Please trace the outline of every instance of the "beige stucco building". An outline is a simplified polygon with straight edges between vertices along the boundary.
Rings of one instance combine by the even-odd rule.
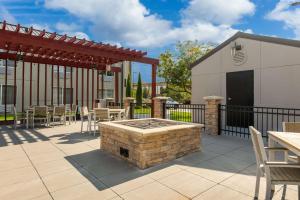
[[[234,105],[241,105],[277,107],[300,107],[300,41],[248,34],[239,32],[197,61],[191,66],[192,74],[192,103],[204,103],[203,96],[215,95],[224,97],[223,103]]]
[[[42,64],[32,63],[32,69],[29,62],[24,62],[24,69],[22,61],[16,61],[16,107],[18,112],[22,112],[22,98],[24,101],[24,109],[31,105],[51,105],[53,102],[53,105],[64,104],[64,94],[66,94],[66,105],[67,104],[75,103],[78,99],[78,106],[87,105],[91,108],[93,103],[92,92],[94,95],[94,99],[109,98],[113,98],[118,102],[122,102],[122,94],[125,98],[125,81],[131,69],[131,62],[127,61],[115,64],[116,67],[120,67],[122,71],[118,75],[118,82],[115,81],[115,73],[111,73],[97,74],[97,70],[89,70],[85,68],[74,68],[66,67],[66,93],[64,91],[64,66],[59,66],[59,76],[58,73],[58,65],[48,65]],[[14,93],[15,61],[8,60],[7,67],[7,83],[8,87],[7,96],[7,102],[8,112],[12,108],[14,100]],[[0,115],[4,113],[5,90],[5,60],[0,60]],[[23,77],[23,68],[24,70],[24,94],[22,93]],[[116,94],[115,87],[116,82],[118,85],[118,95]],[[76,85],[78,86],[76,95]],[[30,93],[30,86],[31,88],[31,96]],[[76,76],[78,77],[76,82]],[[89,86],[87,89],[87,83]]]

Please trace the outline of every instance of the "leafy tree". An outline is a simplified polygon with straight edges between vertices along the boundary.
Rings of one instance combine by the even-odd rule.
[[[146,99],[149,97],[149,91],[146,87],[144,88],[143,89],[143,98]]]
[[[139,72],[138,78],[138,82],[136,94],[136,100],[137,106],[142,106],[142,86],[141,75]]]
[[[129,72],[126,84],[126,97],[131,97],[131,92],[132,94],[131,87],[131,76]]]
[[[176,101],[182,102],[190,99],[191,95],[191,74],[190,65],[198,59],[210,51],[213,47],[213,45],[207,44],[202,44],[197,41],[186,41],[184,42],[177,42],[174,53],[168,50],[160,55],[160,64],[158,70],[158,75],[163,78],[166,82],[167,86],[163,93],[168,96],[172,97]]]

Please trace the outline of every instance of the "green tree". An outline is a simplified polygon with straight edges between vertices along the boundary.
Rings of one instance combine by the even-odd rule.
[[[143,98],[146,99],[149,97],[149,91],[145,86],[143,89]]]
[[[213,45],[207,44],[202,44],[197,41],[186,41],[184,42],[177,42],[174,53],[168,50],[160,55],[160,64],[158,68],[158,75],[164,79],[167,85],[165,91],[163,91],[165,95],[172,97],[175,101],[183,102],[190,99],[191,95],[191,74],[190,65],[198,59],[210,51],[213,47]]]
[[[131,92],[132,94],[131,87],[131,76],[129,72],[126,84],[126,97],[131,97]]]
[[[142,84],[141,75],[139,72],[138,78],[138,82],[136,94],[136,100],[137,106],[142,106]]]

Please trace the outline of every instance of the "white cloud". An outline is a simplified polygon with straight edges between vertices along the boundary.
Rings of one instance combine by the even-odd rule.
[[[194,40],[216,42],[224,41],[223,40],[236,32],[232,27],[233,23],[237,23],[246,15],[250,15],[254,13],[255,7],[253,3],[249,0],[233,0],[229,3],[222,0],[190,0],[188,7],[181,10],[181,18],[180,25],[176,27],[169,21],[154,13],[152,13],[138,0],[85,0],[84,3],[80,0],[45,0],[45,7],[52,9],[65,9],[70,13],[91,25],[90,29],[97,40],[112,41],[126,45],[138,47],[161,47],[175,42],[181,40]],[[201,9],[201,12],[197,12],[197,9]]]
[[[25,25],[27,27],[33,27],[34,29],[41,30],[45,30],[49,32],[53,32],[53,31],[48,24],[42,24],[33,23]]]
[[[1,21],[5,20],[9,23],[14,23],[14,24],[16,23],[16,19],[14,17],[4,6],[0,5],[0,19]]]
[[[85,33],[80,31],[76,31],[80,29],[80,26],[74,23],[68,24],[60,22],[58,22],[55,27],[57,31],[61,34],[67,34],[69,36],[76,36],[76,37],[81,39],[85,38],[85,39],[89,40],[89,36]]]
[[[276,5],[274,9],[266,15],[266,18],[270,20],[280,21],[284,23],[285,24],[285,28],[289,28],[292,29],[297,39],[300,39],[300,7],[292,7],[291,4],[292,2],[293,4],[294,0],[280,0]]]
[[[232,0],[228,1],[220,0],[191,0],[188,7],[182,11],[182,14],[186,20],[196,21],[208,21],[215,24],[224,24],[231,25],[238,22],[241,18],[245,16],[254,14],[255,9],[255,5],[251,1],[247,0]]]

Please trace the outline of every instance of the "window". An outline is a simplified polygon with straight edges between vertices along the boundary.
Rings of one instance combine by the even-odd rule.
[[[73,89],[71,88],[67,88],[65,89],[66,91],[66,104],[71,104],[72,102],[72,97]]]
[[[66,91],[66,104],[71,104],[72,102],[72,97],[73,89],[71,88],[67,88],[65,89]],[[55,103],[58,104],[64,104],[64,88],[59,88],[59,103]],[[53,97],[54,103],[57,102],[57,87],[54,87],[53,90]]]
[[[10,85],[1,85],[1,95],[0,93],[1,97],[1,104],[4,105],[6,100],[6,104],[14,104],[14,91],[15,87]]]
[[[7,72],[7,74],[10,75],[13,73],[15,64],[15,61],[11,60],[7,60],[7,69],[8,67]],[[5,74],[5,72],[6,60],[0,60],[0,74]]]
[[[104,100],[106,98],[114,98],[114,90],[110,89],[104,89],[103,92],[103,96]],[[99,93],[99,97],[97,98],[101,99],[102,97],[102,91],[100,88]]]

